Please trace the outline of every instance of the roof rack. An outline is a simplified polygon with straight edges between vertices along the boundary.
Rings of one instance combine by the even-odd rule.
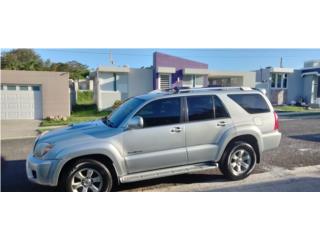
[[[183,89],[179,89],[178,91],[179,93],[190,92],[207,91],[218,91],[235,90],[239,90],[246,91],[253,90],[252,88],[248,87],[240,86],[242,87],[211,87],[197,88]]]
[[[211,91],[218,91],[235,90],[248,91],[252,90],[256,90],[256,89],[249,87],[242,86],[240,87],[211,87],[195,88],[183,87],[177,88],[179,87],[169,88],[160,90],[156,90],[149,92],[152,93],[159,93],[164,92],[176,94],[179,93],[188,93],[192,92]]]

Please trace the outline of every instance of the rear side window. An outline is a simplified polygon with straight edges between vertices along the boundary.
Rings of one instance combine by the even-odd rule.
[[[228,96],[245,110],[249,113],[252,114],[263,113],[270,112],[269,106],[268,105],[264,99],[260,94],[230,94]]]
[[[212,119],[214,119],[213,103],[213,99],[212,96],[190,96],[192,97],[187,97],[188,111],[189,122],[196,121]]]
[[[166,98],[168,99],[164,99],[156,100],[148,104],[141,109],[136,115],[140,116],[143,118],[144,122],[144,127],[153,127],[173,124],[180,123],[181,110],[181,106],[180,105],[181,99],[179,98]]]

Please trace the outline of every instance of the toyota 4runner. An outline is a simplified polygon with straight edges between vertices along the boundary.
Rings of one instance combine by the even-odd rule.
[[[262,152],[278,147],[281,137],[277,115],[266,96],[260,91],[248,88],[232,88],[171,89],[163,91],[157,91],[129,99],[113,112],[109,117],[99,120],[72,125],[45,133],[37,137],[32,151],[27,158],[26,170],[28,178],[33,182],[44,185],[59,186],[68,191],[84,192],[111,191],[113,185],[211,169],[219,168],[225,177],[232,180],[238,180],[247,177],[253,170],[256,164],[260,162]]]

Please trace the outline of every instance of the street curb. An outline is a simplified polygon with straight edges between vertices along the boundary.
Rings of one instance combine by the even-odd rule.
[[[43,126],[36,128],[39,129],[53,129],[61,127],[65,127],[69,125],[58,125],[56,126]]]
[[[320,112],[304,112],[306,113],[302,112],[277,112],[278,116],[284,116],[288,117],[293,116],[317,116],[319,115],[320,117]]]
[[[36,138],[38,136],[35,135],[33,136],[27,136],[15,137],[1,138],[1,141],[9,140],[13,140],[26,139]]]

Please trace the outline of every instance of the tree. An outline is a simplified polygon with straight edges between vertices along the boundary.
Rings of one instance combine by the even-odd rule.
[[[14,70],[42,70],[43,66],[43,62],[41,58],[38,54],[36,54],[34,50],[30,49],[16,49],[6,52],[4,52],[1,57],[1,69]]]
[[[89,71],[88,66],[82,64],[76,61],[68,61],[70,62],[62,63],[53,63],[51,66],[51,71],[58,71],[65,72],[69,72],[70,76],[70,79],[77,80],[85,78],[89,75]]]
[[[64,63],[59,62],[57,63],[52,63],[48,58],[45,62],[41,58],[34,50],[30,49],[15,49],[10,51],[2,53],[1,60],[1,69],[14,70],[19,70],[42,71],[50,71],[69,72],[71,79],[76,80],[86,78],[89,74],[89,70],[87,66],[76,61],[71,61]]]

